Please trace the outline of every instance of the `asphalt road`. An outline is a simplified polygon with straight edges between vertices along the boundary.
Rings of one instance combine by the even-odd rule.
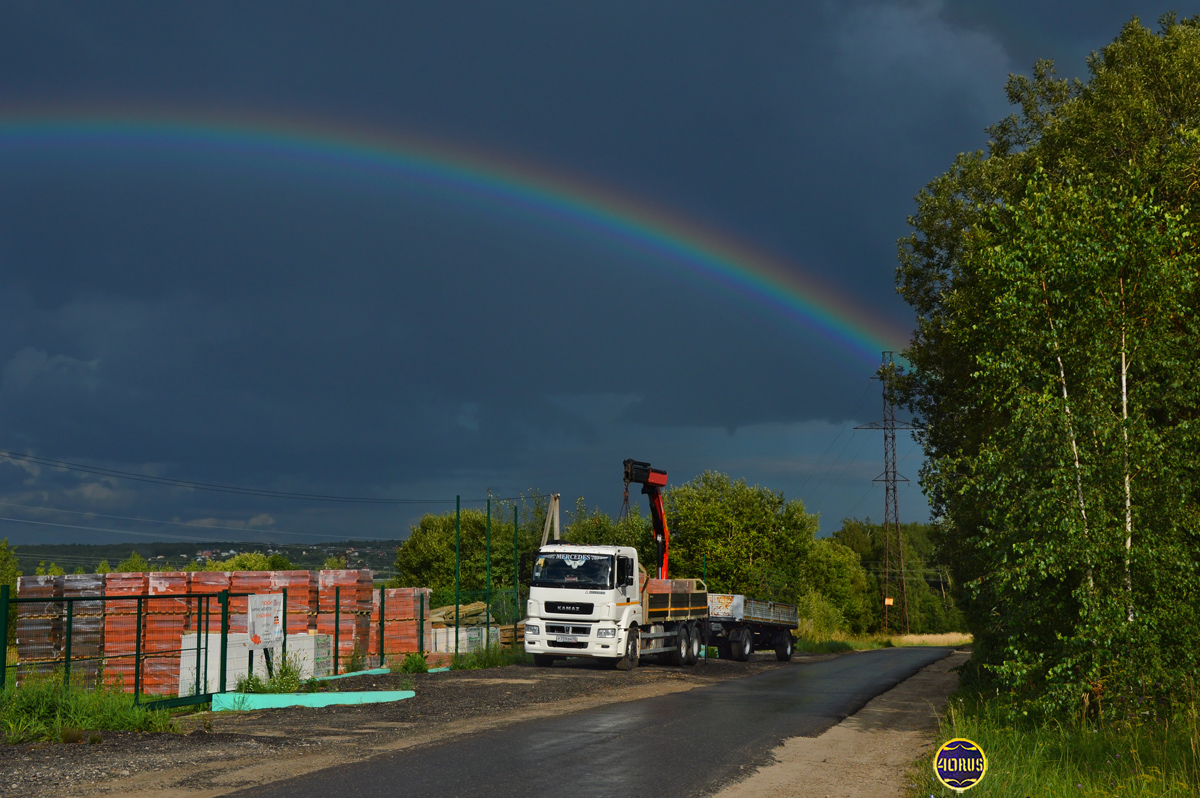
[[[689,691],[515,724],[504,728],[394,753],[237,793],[257,797],[317,798],[342,794],[374,798],[416,795],[425,798],[517,798],[521,796],[605,796],[652,795],[663,798],[702,795],[736,779],[743,770],[761,764],[782,739],[797,736],[816,736],[927,665],[951,653],[948,648],[895,648],[863,652],[816,663],[797,665]]]

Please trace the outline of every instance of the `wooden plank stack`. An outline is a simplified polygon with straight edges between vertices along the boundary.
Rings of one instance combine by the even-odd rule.
[[[450,605],[434,609],[430,615],[430,619],[435,628],[456,626],[456,613],[458,627],[481,625],[485,624],[487,620],[487,602],[476,602],[465,605]]]

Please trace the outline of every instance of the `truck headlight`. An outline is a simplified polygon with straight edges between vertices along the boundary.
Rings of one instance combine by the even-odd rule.
[[[525,629],[525,634],[528,636],[536,636],[540,634],[540,629],[539,625],[533,624],[526,624]]]
[[[616,628],[601,628],[597,630],[597,638],[615,638],[616,634]]]

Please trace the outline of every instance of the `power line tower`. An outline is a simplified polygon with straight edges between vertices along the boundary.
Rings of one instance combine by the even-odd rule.
[[[883,351],[881,367],[874,378],[881,380],[883,399],[883,420],[855,427],[859,429],[884,430],[884,472],[872,481],[885,484],[885,507],[883,527],[884,541],[884,569],[882,591],[884,603],[883,628],[884,633],[893,630],[893,624],[906,635],[909,629],[909,617],[906,592],[906,576],[898,517],[897,483],[910,481],[897,473],[895,433],[897,429],[910,430],[914,428],[910,423],[896,420],[895,408],[890,399],[889,381],[900,372],[895,363],[892,351]],[[895,621],[891,616],[894,611]]]

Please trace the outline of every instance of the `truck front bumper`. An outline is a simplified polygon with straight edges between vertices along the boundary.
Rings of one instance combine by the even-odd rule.
[[[578,622],[570,622],[570,632],[560,631],[563,622],[527,619],[525,630],[525,649],[527,653],[569,657],[619,657],[622,650],[625,632],[611,622],[593,622],[585,625]],[[537,628],[537,633],[531,633],[530,626]]]

